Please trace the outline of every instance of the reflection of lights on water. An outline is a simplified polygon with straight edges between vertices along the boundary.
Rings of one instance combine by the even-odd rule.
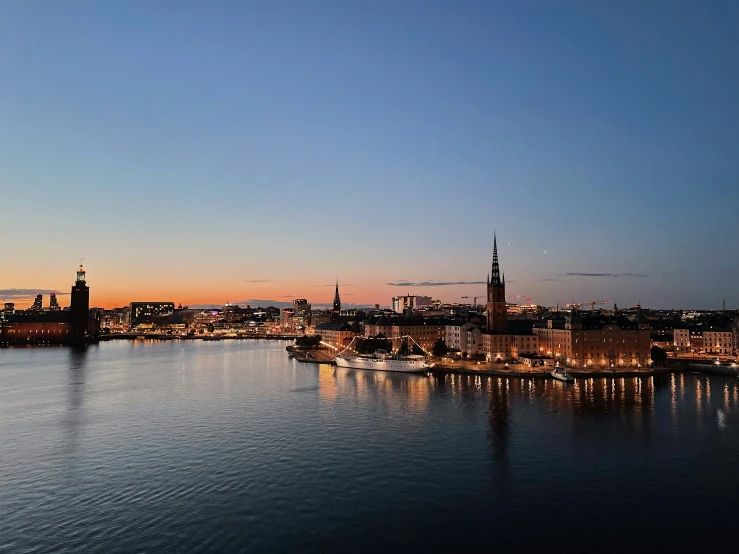
[[[711,382],[709,378],[706,381],[706,391],[705,395],[706,399],[706,403],[710,405],[711,386]]]
[[[723,410],[719,408],[718,410],[717,408],[717,427],[722,430],[726,428],[726,421],[725,414]]]
[[[727,382],[724,386],[724,404],[726,409],[728,409],[730,400],[729,393],[729,386]]]

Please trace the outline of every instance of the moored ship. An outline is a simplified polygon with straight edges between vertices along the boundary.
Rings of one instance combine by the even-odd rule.
[[[435,365],[427,363],[425,356],[417,355],[394,355],[382,350],[378,350],[371,354],[351,355],[342,353],[335,356],[335,360],[338,367],[384,371],[415,373],[425,372]]]

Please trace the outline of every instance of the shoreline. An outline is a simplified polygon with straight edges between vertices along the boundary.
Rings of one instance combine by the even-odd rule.
[[[737,369],[725,366],[717,366],[707,362],[702,363],[692,362],[674,364],[642,371],[598,371],[568,370],[569,374],[576,378],[605,377],[647,377],[677,373],[700,373],[733,376],[737,376]],[[551,366],[545,370],[533,370],[522,364],[518,367],[503,368],[493,367],[491,363],[466,363],[462,362],[458,364],[438,364],[428,370],[432,374],[469,374],[506,377],[537,378],[551,378]],[[330,352],[318,350],[292,352],[294,358],[297,362],[306,363],[336,365],[333,356]]]

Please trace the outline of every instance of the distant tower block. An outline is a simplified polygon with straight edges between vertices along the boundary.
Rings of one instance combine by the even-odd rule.
[[[501,278],[497,248],[497,238],[494,232],[494,242],[492,268],[492,272],[487,281],[487,293],[486,316],[487,327],[489,331],[507,332],[507,310],[505,296],[505,282],[504,273]]]
[[[50,304],[49,309],[52,311],[56,311],[60,310],[60,307],[55,292],[50,293]]]

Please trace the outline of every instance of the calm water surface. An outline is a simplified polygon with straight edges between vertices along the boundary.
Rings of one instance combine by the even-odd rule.
[[[464,376],[405,376],[300,364],[286,358],[283,342],[109,342],[80,351],[62,348],[0,349],[0,552],[134,552],[229,551],[271,552],[384,551],[517,551],[566,545],[571,550],[736,551],[739,532],[739,387],[735,378],[690,374],[638,379],[590,379],[567,385],[552,381]]]

